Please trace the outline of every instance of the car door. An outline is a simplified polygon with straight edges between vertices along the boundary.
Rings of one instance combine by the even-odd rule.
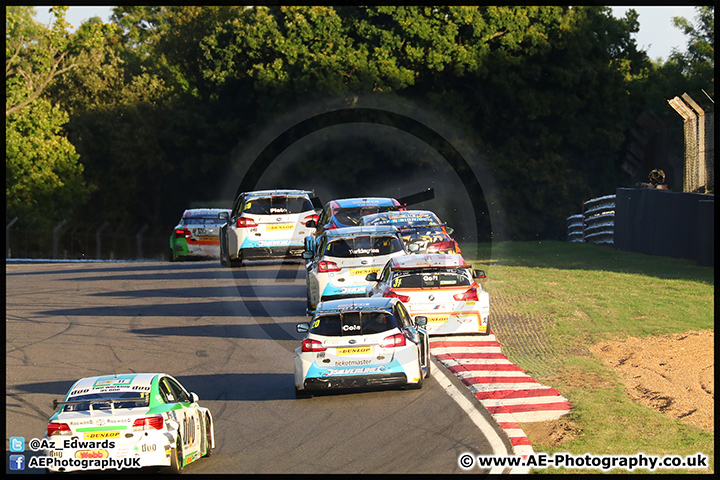
[[[168,376],[160,380],[161,392],[165,391],[168,399],[168,403],[175,403],[179,408],[174,409],[175,417],[179,424],[179,431],[182,441],[183,454],[186,458],[188,455],[199,456],[200,452],[201,434],[202,425],[198,414],[197,405],[193,400],[190,394],[174,379]]]

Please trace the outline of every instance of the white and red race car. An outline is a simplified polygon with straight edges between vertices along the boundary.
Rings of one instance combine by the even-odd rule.
[[[420,316],[428,317],[426,328],[429,335],[439,335],[459,333],[476,333],[489,334],[489,295],[476,280],[485,277],[484,271],[472,269],[459,254],[410,254],[392,258],[386,264],[379,274],[371,272],[366,278],[374,283],[368,290],[368,296],[395,297],[400,299],[414,318]]]

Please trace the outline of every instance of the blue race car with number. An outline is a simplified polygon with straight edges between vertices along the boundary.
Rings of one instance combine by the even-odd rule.
[[[357,226],[361,224],[361,218],[365,215],[374,214],[384,212],[401,210],[405,208],[399,201],[393,198],[379,197],[364,197],[362,198],[351,198],[331,200],[325,206],[319,218],[308,222],[306,226],[315,228],[314,236],[319,237],[323,232],[327,230]]]
[[[339,389],[380,386],[397,386],[421,389],[423,381],[430,373],[428,336],[424,328],[425,320],[422,316],[412,319],[401,302],[394,298],[365,298],[360,299],[334,300],[320,303],[311,322],[298,324],[296,331],[307,334],[300,346],[294,352],[294,365],[295,390],[297,398],[309,397],[318,392]]]

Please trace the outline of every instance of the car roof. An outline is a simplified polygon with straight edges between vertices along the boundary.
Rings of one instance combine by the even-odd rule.
[[[185,210],[183,214],[183,218],[189,217],[200,216],[204,216],[208,215],[211,216],[215,216],[219,213],[224,212],[231,212],[231,209],[213,208],[199,208],[195,209],[189,209]]]
[[[469,268],[469,266],[460,254],[411,254],[395,257],[389,260],[392,269],[410,269],[430,267]]]
[[[366,236],[369,234],[386,234],[395,235],[398,231],[396,227],[389,225],[374,225],[370,226],[357,226],[334,229],[324,231],[323,234],[329,240],[346,237]]]
[[[360,197],[356,198],[335,199],[330,202],[341,208],[348,208],[368,206],[400,206],[398,201],[393,198],[387,197]]]
[[[290,189],[277,189],[273,190],[260,190],[241,193],[245,196],[250,197],[276,196],[289,195],[299,195],[297,196],[306,195],[313,195],[314,191],[310,190]]]
[[[370,222],[376,221],[375,225],[382,224],[393,224],[397,223],[410,224],[414,223],[428,225],[441,225],[443,224],[434,212],[427,210],[408,210],[404,211],[400,211],[384,212],[362,216],[362,222],[367,225]]]
[[[381,311],[391,310],[393,305],[398,301],[396,298],[376,297],[370,297],[366,298],[362,297],[360,298],[351,298],[335,300],[331,300],[318,303],[315,313],[315,316],[332,313],[339,313],[363,311],[364,310]]]
[[[159,375],[167,375],[160,373],[128,373],[124,374],[120,374],[96,376],[83,378],[77,381],[71,389],[72,393],[81,390],[88,390],[84,393],[102,393],[115,391],[140,390],[138,391],[149,390],[153,379]]]

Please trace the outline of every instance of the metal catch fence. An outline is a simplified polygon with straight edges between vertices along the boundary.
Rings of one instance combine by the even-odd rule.
[[[51,229],[36,227],[32,223],[20,226],[17,217],[6,225],[6,258],[49,259],[82,259],[113,260],[166,259],[169,246],[169,231],[167,235],[150,232],[148,227],[133,229],[111,227],[109,222],[91,225],[73,224],[63,221]]]

